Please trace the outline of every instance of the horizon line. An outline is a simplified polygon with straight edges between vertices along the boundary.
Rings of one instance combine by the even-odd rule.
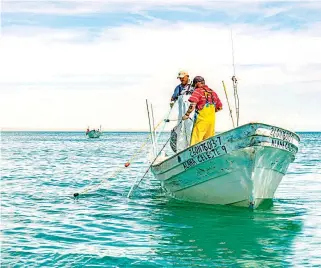
[[[73,129],[1,129],[0,127],[0,132],[78,132],[76,133],[86,132],[85,130]],[[131,133],[138,132],[144,132],[148,133],[151,131],[147,130],[141,130],[143,129],[134,130],[121,130],[114,129],[116,130],[109,129],[111,130],[103,130],[102,133],[107,132],[105,133],[118,132],[133,132]],[[296,130],[293,132],[302,133],[321,133],[321,130]],[[232,129],[227,129],[229,130],[224,130],[218,131],[219,130],[215,131],[221,133],[223,132],[231,130]],[[162,132],[171,132],[171,130],[165,130]]]

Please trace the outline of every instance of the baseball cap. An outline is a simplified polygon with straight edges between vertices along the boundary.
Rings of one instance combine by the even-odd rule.
[[[177,78],[182,78],[186,76],[189,76],[188,72],[186,71],[181,70],[178,74]]]

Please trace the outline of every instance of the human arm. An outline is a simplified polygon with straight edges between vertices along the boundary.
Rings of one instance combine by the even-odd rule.
[[[222,108],[222,103],[218,96],[215,92],[213,92],[215,101],[215,111],[217,112],[221,110],[222,110],[223,106]]]
[[[183,117],[182,120],[184,120],[188,119],[190,114],[193,112],[196,107],[197,103],[200,101],[201,97],[201,93],[197,88],[192,94],[188,101],[190,102],[190,103],[189,107],[187,111]]]
[[[174,92],[171,98],[170,107],[172,108],[174,105],[176,101],[177,100],[180,93],[180,91],[179,84],[174,90]]]
[[[196,105],[197,104],[192,102],[189,107],[187,111],[183,117],[182,116],[182,120],[186,120],[190,117],[189,116],[194,110],[196,106]]]
[[[171,98],[172,99],[170,100],[175,102],[177,99],[180,93],[180,85],[178,85],[174,90],[174,92]]]

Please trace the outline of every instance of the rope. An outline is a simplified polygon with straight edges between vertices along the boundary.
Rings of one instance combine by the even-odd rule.
[[[173,120],[168,119],[168,117],[169,117],[173,107],[175,107],[173,106],[168,113],[166,117],[166,119],[164,119],[165,124],[163,126],[160,132],[159,131],[157,138],[156,136],[156,141],[157,143],[159,139],[165,128],[166,124],[167,123]],[[176,101],[174,104],[175,105]]]
[[[145,177],[149,171],[151,167],[155,162],[160,154],[166,146],[170,140],[172,138],[170,137],[163,146],[161,150],[158,153],[155,158],[149,166],[145,173],[144,174],[142,178],[141,177],[139,181],[136,180],[132,187],[131,188],[127,196],[129,198],[130,198],[132,194],[137,188],[141,182]],[[184,121],[182,121],[177,125],[179,125]]]
[[[179,121],[181,119],[165,119],[165,122],[170,122]]]
[[[116,169],[112,175],[113,176],[108,176],[110,177],[105,179],[108,180],[114,177],[120,173],[126,168],[130,166],[130,164],[137,156],[143,149],[146,145],[151,137],[152,134],[150,133],[143,144],[142,145],[136,153],[125,163],[124,168],[123,166]],[[83,190],[84,191],[74,193],[73,195],[75,198],[79,196],[80,194],[84,194],[92,190],[100,187],[100,185],[106,180],[102,180],[99,184],[92,187],[88,187]],[[153,130],[154,132],[161,124],[161,123],[165,121],[165,126],[166,122],[163,118],[156,126]],[[103,177],[106,173],[107,175],[107,172],[103,174]],[[172,108],[171,108],[169,113],[168,116],[170,113]]]

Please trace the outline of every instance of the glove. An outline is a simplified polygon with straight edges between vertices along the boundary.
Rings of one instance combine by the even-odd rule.
[[[172,108],[173,107],[175,102],[171,101],[170,104],[170,108]]]

